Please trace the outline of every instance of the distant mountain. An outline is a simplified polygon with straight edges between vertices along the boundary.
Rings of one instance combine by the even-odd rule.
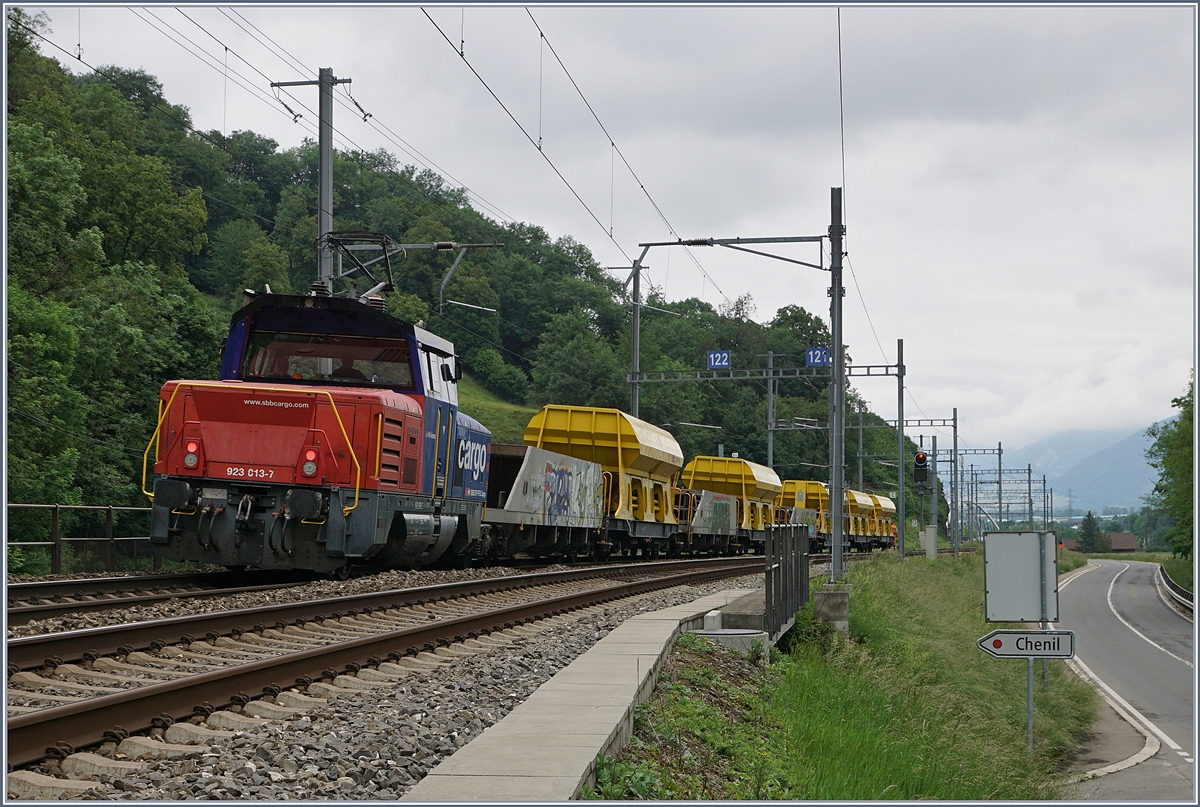
[[[1077,463],[1115,444],[1130,435],[1123,430],[1064,431],[1022,448],[1004,448],[1003,463],[1005,468],[1023,468],[1031,464],[1035,477],[1046,476],[1048,484],[1073,468]],[[981,466],[995,468],[995,457],[979,457]]]
[[[1142,498],[1152,490],[1157,479],[1157,472],[1147,464],[1144,453],[1154,442],[1141,430],[1106,448],[1082,459],[1053,480],[1055,510],[1060,510],[1068,503],[1068,489],[1073,512],[1080,513],[1090,510],[1098,514],[1106,506],[1140,508],[1143,503]]]
[[[1089,510],[1099,515],[1105,507],[1141,508],[1142,498],[1153,489],[1158,473],[1146,463],[1144,452],[1153,442],[1142,429],[1132,434],[1118,430],[1101,430],[1061,432],[1019,449],[1004,449],[1003,462],[1004,469],[1022,469],[1031,465],[1035,481],[1045,475],[1047,487],[1053,487],[1055,513],[1064,513],[1070,499],[1072,513],[1079,515]],[[995,470],[995,456],[985,455],[966,458],[978,467]]]

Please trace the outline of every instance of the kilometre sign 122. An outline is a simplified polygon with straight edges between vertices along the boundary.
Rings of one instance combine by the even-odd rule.
[[[978,645],[983,651],[997,658],[1052,658],[1067,659],[1075,656],[1074,633],[1070,631],[1012,630],[996,630],[979,639]]]

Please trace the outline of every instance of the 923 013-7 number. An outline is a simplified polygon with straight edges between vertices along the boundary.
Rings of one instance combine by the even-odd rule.
[[[234,466],[227,466],[226,473],[228,477],[235,478],[272,479],[275,473],[274,469],[268,469]]]

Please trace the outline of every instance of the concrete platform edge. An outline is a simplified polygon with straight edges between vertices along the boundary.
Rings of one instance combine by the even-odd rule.
[[[634,616],[616,628],[546,683],[557,683],[560,695],[562,683],[586,676],[587,671],[618,657],[609,652],[632,642],[644,645],[647,633],[662,627],[659,652],[644,654],[653,658],[644,669],[636,662],[636,675],[628,688],[630,703],[622,710],[588,702],[589,689],[580,690],[578,701],[571,704],[576,716],[590,709],[595,714],[591,726],[577,726],[571,753],[560,753],[558,771],[550,763],[536,773],[515,771],[510,767],[503,767],[495,749],[519,747],[521,735],[555,717],[544,709],[554,705],[556,698],[533,698],[517,706],[513,711],[433,769],[400,799],[412,802],[481,801],[562,801],[580,799],[584,785],[594,784],[596,754],[611,756],[619,752],[632,736],[634,709],[649,698],[658,680],[660,668],[682,632],[703,627],[705,613],[728,604],[747,593],[744,589],[733,589],[702,597],[689,603]],[[591,744],[586,755],[580,754],[580,744],[586,740]]]

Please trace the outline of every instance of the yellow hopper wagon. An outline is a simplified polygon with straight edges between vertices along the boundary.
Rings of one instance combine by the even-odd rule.
[[[681,487],[692,490],[705,491],[734,497],[737,505],[738,540],[742,550],[762,551],[765,544],[765,528],[776,523],[775,503],[783,488],[778,476],[772,469],[740,458],[728,457],[697,456],[684,467],[680,480]]]
[[[809,525],[810,543],[810,553],[820,553],[827,544],[823,542],[828,534],[828,492],[824,483],[810,480],[783,480],[782,491],[776,500],[777,520],[786,523]]]
[[[891,498],[873,494],[874,512],[872,520],[873,532],[873,546],[881,548],[890,548],[894,546],[896,541],[896,529],[895,525],[896,507]]]
[[[855,551],[868,552],[873,548],[872,520],[874,516],[874,502],[871,496],[860,491],[846,489],[844,499],[845,505],[843,509],[843,532],[847,545]]]
[[[867,552],[875,548],[886,548],[894,545],[895,506],[889,498],[850,489],[845,489],[843,502],[843,545],[846,549]],[[831,521],[828,489],[825,483],[812,480],[787,480],[782,483],[782,492],[776,502],[777,506],[791,523],[816,523],[810,548],[813,553],[828,552],[831,544]]]
[[[672,479],[683,464],[682,452],[675,438],[669,432],[615,409],[550,404],[543,407],[529,422],[523,439],[527,445],[598,464],[602,470],[602,499],[606,521],[599,554],[621,553],[629,557],[640,550],[643,555],[654,557],[670,548],[679,525],[674,510]]]

